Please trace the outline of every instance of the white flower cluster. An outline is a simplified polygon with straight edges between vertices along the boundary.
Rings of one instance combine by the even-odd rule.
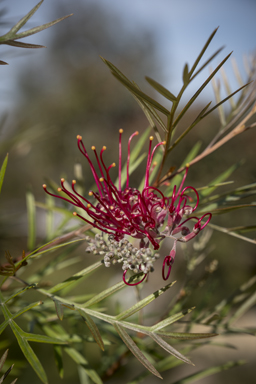
[[[106,241],[102,234],[96,234],[94,239],[88,236],[87,235],[86,239],[88,243],[88,247],[86,248],[86,252],[104,256],[102,261],[106,267],[110,267],[111,264],[122,263],[122,269],[125,271],[129,269],[136,273],[141,272],[146,274],[149,272],[154,272],[153,263],[160,257],[159,253],[155,253],[152,249],[148,248],[137,248],[132,245],[127,239],[123,239],[117,242],[111,234]]]

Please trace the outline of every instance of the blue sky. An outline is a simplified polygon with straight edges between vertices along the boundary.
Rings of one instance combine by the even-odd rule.
[[[110,11],[117,14],[127,26],[139,34],[142,27],[150,28],[157,42],[159,58],[163,64],[161,76],[157,80],[164,79],[164,85],[176,94],[181,84],[182,70],[185,62],[192,63],[213,30],[219,25],[219,29],[205,57],[208,57],[221,46],[225,45],[224,50],[212,64],[216,66],[232,49],[240,69],[243,70],[243,55],[254,53],[256,44],[255,38],[256,34],[256,0],[89,0],[96,2]],[[2,67],[0,76],[2,93],[0,110],[3,111],[7,106],[9,110],[15,97],[15,76],[19,66],[27,65],[27,59],[26,54],[19,58],[5,57],[2,49],[0,59],[6,60],[11,64],[7,67]],[[60,4],[65,1],[69,4],[70,13],[79,8],[79,3],[85,0],[46,0],[31,20],[30,27],[53,20],[54,16],[50,12],[53,3]],[[39,2],[35,0],[3,0],[1,5],[8,9],[7,19],[14,23]],[[54,27],[34,37],[30,37],[27,41],[47,44]],[[208,75],[207,69],[201,78],[191,86],[191,92],[195,92],[195,87],[200,86],[200,81]],[[34,51],[33,55],[37,55],[39,60],[46,53],[42,51]],[[227,63],[225,67],[232,81],[231,64]],[[57,29],[53,32],[57,34]]]

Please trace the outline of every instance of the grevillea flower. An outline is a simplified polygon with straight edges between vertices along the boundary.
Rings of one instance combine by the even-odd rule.
[[[61,187],[57,190],[66,194],[67,198],[49,192],[45,184],[43,186],[44,190],[50,195],[66,201],[79,208],[83,209],[86,213],[85,217],[76,212],[72,213],[101,231],[108,234],[112,245],[117,247],[120,242],[124,244],[123,240],[127,235],[140,240],[140,250],[147,249],[151,243],[154,250],[158,250],[163,239],[167,237],[174,239],[174,245],[169,255],[165,257],[162,269],[163,280],[168,280],[176,253],[176,242],[186,242],[192,239],[207,225],[211,218],[211,213],[206,213],[202,217],[190,216],[197,208],[199,201],[198,191],[192,186],[183,187],[188,171],[187,165],[183,179],[179,187],[174,186],[172,196],[167,197],[158,189],[149,185],[149,177],[152,171],[154,153],[158,147],[166,143],[161,141],[152,149],[153,135],[149,139],[149,146],[146,167],[144,187],[141,191],[129,186],[130,143],[133,138],[139,132],[133,132],[128,141],[128,149],[126,175],[126,187],[122,189],[121,171],[122,163],[122,129],[119,129],[119,140],[118,187],[115,186],[110,176],[110,169],[116,166],[114,162],[107,167],[103,159],[103,154],[106,149],[104,145],[98,156],[95,146],[90,147],[94,153],[98,170],[96,170],[83,143],[81,135],[77,136],[78,147],[89,163],[98,191],[90,191],[89,196],[94,199],[94,203],[77,192],[75,187],[76,181],[72,180],[72,192],[64,186],[65,179],[61,179]],[[146,252],[140,252],[139,270],[146,274],[138,284],[143,281],[152,267],[148,268]],[[134,250],[132,261],[128,264],[129,256],[126,260],[123,279],[126,284],[125,276],[128,269],[134,270]],[[194,192],[196,201],[193,207],[189,205],[191,198],[188,192]],[[191,220],[196,221],[191,231],[187,224]],[[202,219],[207,218],[206,222],[202,223]],[[122,249],[123,254],[129,251]]]

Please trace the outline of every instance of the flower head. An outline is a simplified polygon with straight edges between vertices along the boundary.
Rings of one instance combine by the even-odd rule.
[[[183,188],[188,170],[188,165],[179,188],[174,185],[172,196],[167,198],[159,189],[149,185],[149,177],[154,166],[153,161],[154,153],[158,147],[166,143],[161,141],[152,149],[153,135],[149,139],[149,146],[146,167],[144,187],[142,191],[129,186],[130,143],[133,138],[139,132],[133,132],[128,141],[128,149],[126,175],[126,187],[122,189],[121,171],[122,163],[122,129],[119,129],[119,140],[118,187],[115,186],[110,176],[110,171],[116,164],[106,165],[103,158],[103,154],[107,147],[103,146],[98,156],[95,146],[90,147],[94,153],[98,169],[96,170],[90,158],[80,135],[77,136],[78,147],[89,163],[97,188],[96,192],[90,191],[89,196],[93,197],[94,203],[77,192],[75,187],[76,181],[72,180],[72,192],[64,186],[65,179],[61,179],[61,187],[57,191],[66,193],[67,198],[49,192],[45,184],[43,186],[46,192],[51,195],[66,201],[86,212],[86,217],[74,212],[74,214],[101,231],[106,233],[116,242],[120,242],[127,235],[140,240],[140,248],[148,248],[151,243],[155,251],[160,248],[160,243],[164,238],[169,237],[174,239],[174,246],[169,255],[164,259],[162,276],[165,280],[169,277],[176,252],[176,241],[185,242],[191,240],[207,225],[212,215],[208,213],[199,218],[195,216],[189,217],[197,208],[199,201],[199,195],[195,188],[190,186]],[[188,203],[192,200],[188,193],[192,191],[196,196],[196,202],[193,207]],[[192,219],[196,222],[191,231],[187,226],[187,222]],[[148,269],[143,262],[139,265],[141,271],[148,274]],[[202,220],[207,216],[209,217],[203,225]],[[169,266],[168,271],[165,275],[165,265]],[[125,277],[128,267],[124,272],[123,278],[126,283]]]

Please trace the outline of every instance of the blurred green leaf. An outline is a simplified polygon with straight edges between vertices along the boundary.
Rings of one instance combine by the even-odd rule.
[[[249,85],[251,83],[248,83],[244,85],[229,95],[227,97],[223,99],[219,102],[212,108],[210,110],[203,114],[202,118],[206,117],[208,115],[213,112],[216,108],[218,108],[224,103],[231,98],[237,93]]]
[[[151,105],[158,110],[167,116],[169,115],[169,111],[164,107],[153,99],[140,90],[131,83],[123,79],[120,75],[115,72],[111,72],[132,94],[134,94],[145,102],[149,103]]]
[[[232,51],[230,54],[226,56],[224,60],[220,63],[206,80],[202,85],[195,93],[192,97],[184,107],[175,120],[173,124],[173,127],[176,127],[181,118],[182,118],[187,111],[197,98],[203,90],[208,84],[211,80],[224,64],[228,59],[232,53]]]
[[[156,90],[162,95],[169,100],[173,102],[177,100],[177,98],[168,90],[160,84],[151,78],[146,76],[145,78],[152,87]]]
[[[118,315],[116,316],[116,320],[121,321],[119,320],[123,320],[129,317],[137,312],[149,304],[165,292],[175,284],[175,282],[171,282],[173,283],[170,283],[164,287],[156,291],[148,296],[142,300],[141,300],[134,305],[128,309],[122,312]]]
[[[0,172],[0,194],[1,192],[2,186],[6,170],[8,159],[8,154],[7,154],[2,165]]]
[[[56,345],[54,345],[54,349],[55,361],[59,374],[60,378],[63,378],[64,376],[64,371],[62,355],[62,348],[60,346]]]
[[[58,300],[54,300],[55,307],[57,315],[60,321],[61,320],[62,322],[64,314],[64,310],[63,306]]]
[[[62,282],[56,285],[49,290],[49,293],[55,293],[60,290],[68,287],[69,285],[69,287],[77,282],[78,279],[84,278],[98,268],[104,264],[100,263],[102,262],[100,261],[93,264],[79,272],[75,274],[69,278]]]
[[[36,216],[35,203],[35,199],[33,194],[30,190],[26,194],[27,213],[28,221],[28,240],[27,245],[29,250],[31,250],[35,248],[36,240]]]
[[[77,363],[75,364],[79,364],[81,367],[90,378],[95,384],[103,384],[103,383],[96,371],[91,368],[88,362],[78,351],[73,348],[69,347],[65,347],[64,349],[67,354]]]
[[[197,66],[205,52],[212,40],[216,33],[218,29],[217,27],[212,33],[205,44],[200,53],[196,59],[189,73],[189,77],[191,78]],[[214,54],[212,58],[216,56],[216,55],[221,49],[215,54]],[[209,61],[209,59],[207,63],[208,65]],[[205,67],[205,66],[206,65],[202,66]],[[195,75],[194,76],[195,78]]]
[[[154,375],[160,378],[162,378],[160,374],[155,368],[143,354],[123,327],[116,323],[113,324],[113,325],[121,338],[128,348],[141,363]]]
[[[201,191],[200,195],[204,197],[209,195],[218,187],[215,187],[215,184],[218,184],[226,180],[235,170],[241,166],[242,162],[240,160],[239,162],[233,165],[225,171],[223,172],[216,178],[209,183],[209,185],[212,185],[213,187],[205,189]]]
[[[177,359],[181,360],[186,363],[192,365],[194,365],[191,361],[174,348],[165,341],[158,335],[154,333],[150,333],[149,336],[159,345],[165,350],[169,353],[176,357]]]
[[[192,311],[195,307],[192,308],[187,310],[184,310],[176,314],[169,317],[164,320],[159,322],[155,325],[149,328],[153,332],[159,331],[158,330],[163,328],[175,322],[176,322],[186,315]]]
[[[14,334],[23,353],[27,360],[38,376],[42,382],[47,384],[47,377],[43,367],[42,366],[38,358],[31,347],[30,346],[26,338],[22,335],[22,331],[15,322],[11,322],[10,324]]]
[[[190,77],[188,68],[188,64],[186,63],[183,70],[183,77],[182,75],[184,85],[187,86],[189,83]]]
[[[222,365],[202,370],[198,372],[188,376],[186,378],[176,381],[172,384],[185,384],[194,382],[206,377],[208,377],[212,375],[223,371],[232,368],[245,364],[245,361],[240,360],[240,361],[233,362],[229,362]]]
[[[218,336],[218,334],[214,333],[194,333],[176,332],[171,332],[157,331],[157,334],[162,336],[165,337],[183,340],[193,340],[206,338]]]
[[[102,339],[98,328],[95,323],[90,316],[83,311],[82,311],[78,309],[78,311],[86,323],[94,339],[101,349],[103,352],[104,350],[104,344]]]
[[[9,32],[11,34],[16,34],[27,22],[34,14],[36,12],[43,2],[43,0],[42,0],[27,14],[13,27],[11,29]]]

